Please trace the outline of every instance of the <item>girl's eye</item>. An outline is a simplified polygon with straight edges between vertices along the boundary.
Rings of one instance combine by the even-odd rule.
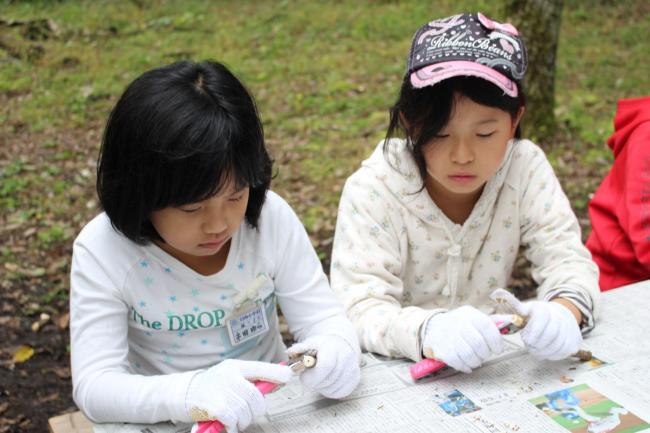
[[[494,131],[492,132],[483,134],[479,133],[477,133],[477,136],[481,138],[487,138],[493,135],[496,131]]]
[[[198,211],[199,209],[200,211],[200,207],[196,207],[194,208],[180,208],[181,211],[185,213],[193,213]]]
[[[243,194],[242,196],[234,197],[229,199],[229,201],[233,202],[237,202],[241,200],[243,198]]]

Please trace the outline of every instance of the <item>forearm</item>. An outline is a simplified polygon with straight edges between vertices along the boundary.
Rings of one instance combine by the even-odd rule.
[[[598,315],[600,290],[598,284],[598,269],[581,240],[580,227],[568,201],[550,165],[538,148],[535,157],[531,158],[527,165],[528,187],[522,197],[522,211],[521,244],[527,245],[526,256],[532,263],[532,277],[539,284],[538,293],[541,300],[549,301],[555,298],[562,298],[571,302],[581,312],[582,331],[587,332],[594,327],[594,317]]]
[[[553,289],[544,291],[542,294],[541,299],[548,301],[558,302],[567,307],[576,319],[583,334],[589,333],[595,326],[595,307],[592,293],[582,289],[581,285],[576,285],[573,287],[561,286]]]
[[[377,299],[370,298],[357,303],[348,310],[348,314],[355,328],[363,350],[369,351],[392,357],[406,357],[419,362],[422,358],[420,331],[422,326],[434,312],[417,307],[405,307]]]
[[[572,301],[565,298],[558,297],[551,300],[552,302],[556,302],[560,304],[569,309],[569,310],[576,319],[579,326],[583,320],[583,316],[582,314]]]
[[[94,372],[86,375],[84,379],[74,384],[73,396],[76,403],[89,419],[95,422],[113,422],[152,423],[170,421],[178,421],[189,422],[189,417],[186,412],[185,403],[187,388],[191,379],[197,372],[190,372],[152,376],[145,376],[116,372]]]

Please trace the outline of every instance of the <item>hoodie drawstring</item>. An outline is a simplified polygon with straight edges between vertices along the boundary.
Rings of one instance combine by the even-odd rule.
[[[450,302],[450,306],[454,305],[456,301],[461,262],[461,248],[460,244],[452,244],[450,248],[447,251],[447,275],[448,279],[446,287],[443,290],[443,296],[451,296]]]

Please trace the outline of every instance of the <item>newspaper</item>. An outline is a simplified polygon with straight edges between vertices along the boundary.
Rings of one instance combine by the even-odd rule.
[[[583,344],[585,348],[592,351],[596,358],[586,362],[570,359],[554,362],[537,360],[526,353],[517,334],[507,336],[506,352],[470,374],[458,374],[451,370],[439,376],[415,384],[407,371],[412,361],[390,359],[367,353],[363,355],[361,384],[353,394],[344,400],[330,400],[304,389],[297,379],[267,396],[267,415],[246,429],[246,433],[352,433],[399,432],[520,433],[526,432],[545,433],[583,432],[592,433],[621,432],[650,432],[650,372],[647,367],[650,356],[650,343],[647,310],[650,305],[650,281],[604,293],[603,311],[596,328]],[[95,433],[189,433],[190,426],[168,424],[151,425],[107,424],[94,426]]]

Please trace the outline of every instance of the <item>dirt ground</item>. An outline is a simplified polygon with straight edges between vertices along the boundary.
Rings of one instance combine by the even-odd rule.
[[[51,415],[77,410],[72,401],[69,363],[67,349],[69,341],[67,328],[63,329],[56,323],[49,321],[37,332],[31,331],[31,321],[24,317],[16,317],[14,323],[8,323],[2,315],[0,338],[4,345],[14,346],[29,341],[29,345],[38,349],[29,361],[11,366],[5,364],[0,372],[0,432],[47,432],[47,420]],[[15,299],[3,300],[2,311],[21,307],[19,301]],[[64,311],[68,308],[62,306],[60,310]]]
[[[2,251],[0,258],[0,316],[0,433],[13,432],[47,432],[47,419],[56,414],[77,410],[72,400],[69,362],[68,287],[69,261],[72,249],[71,241],[82,224],[97,211],[87,207],[88,199],[94,196],[92,181],[80,181],[69,187],[65,194],[65,200],[55,206],[30,206],[35,201],[48,201],[40,188],[33,188],[32,195],[21,200],[33,209],[40,209],[37,213],[17,222],[12,222],[12,214],[0,212],[0,244]],[[100,125],[90,125],[86,130],[48,131],[29,133],[21,130],[21,125],[13,125],[13,134],[0,133],[0,172],[9,170],[9,163],[18,155],[24,155],[25,164],[22,168],[25,179],[44,170],[51,163],[59,164],[63,167],[60,177],[67,180],[77,177],[79,172],[92,169],[99,137]],[[50,221],[71,221],[71,231],[56,239],[46,239],[38,234]],[[15,362],[14,356],[22,346],[33,348],[33,355],[23,362]],[[56,161],[55,154],[66,147],[75,154],[64,161]],[[55,149],[41,144],[49,142],[58,143]]]

